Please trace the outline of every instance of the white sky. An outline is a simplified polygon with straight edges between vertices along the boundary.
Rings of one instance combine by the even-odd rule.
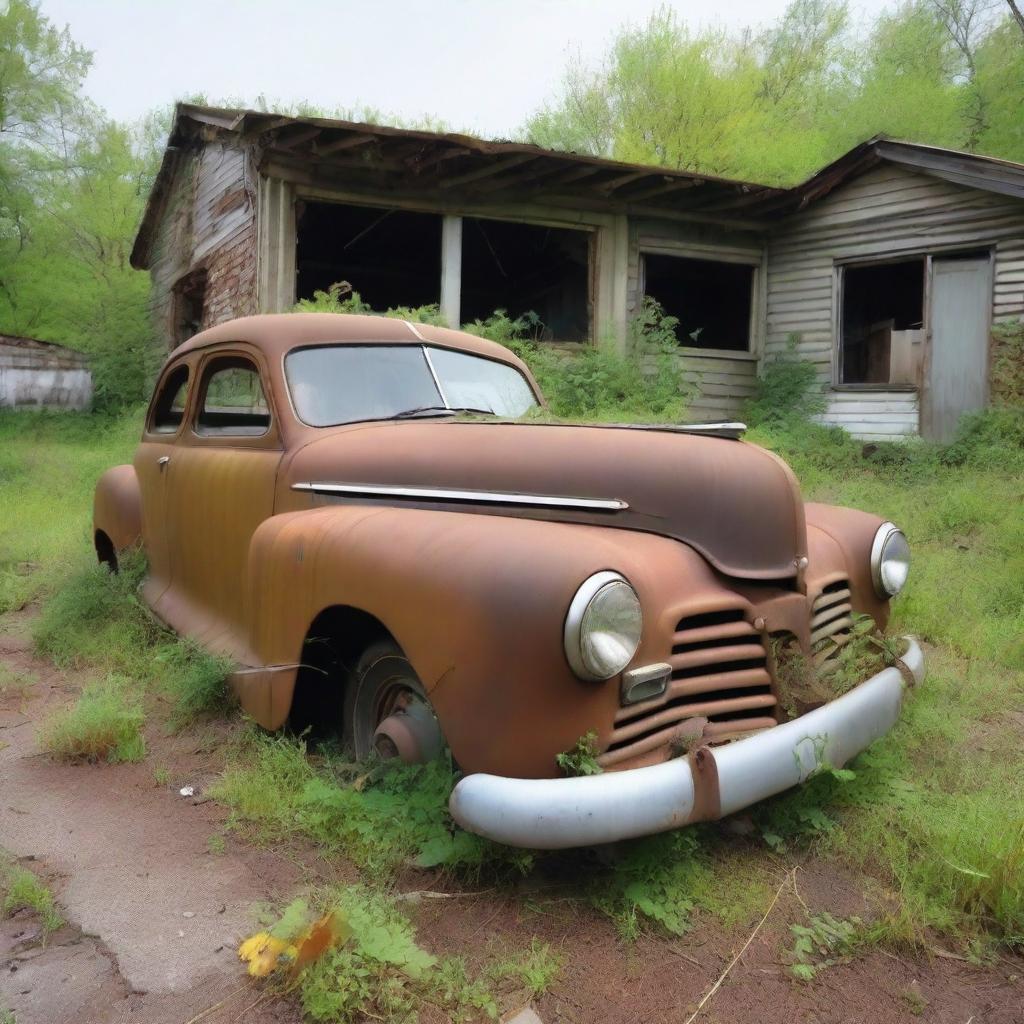
[[[114,117],[128,120],[188,94],[294,101],[305,99],[322,107],[368,105],[409,117],[432,114],[458,129],[495,137],[509,135],[555,90],[570,56],[580,52],[586,60],[601,56],[620,24],[644,21],[662,0],[290,0],[42,0],[42,12],[58,25],[69,25],[74,40],[94,51],[95,63],[87,81],[87,93]],[[773,21],[786,6],[785,0],[727,0],[715,6],[699,0],[677,0],[671,5],[692,24],[711,23],[732,27]],[[855,13],[861,18],[887,6],[886,0],[854,0]]]

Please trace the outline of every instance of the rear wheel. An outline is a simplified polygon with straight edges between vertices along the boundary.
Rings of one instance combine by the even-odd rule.
[[[346,690],[345,711],[345,739],[357,758],[362,759],[373,753],[385,758],[398,758],[407,763],[426,763],[437,757],[443,746],[443,734],[423,687],[412,666],[396,643],[384,639],[369,646],[359,659]]]

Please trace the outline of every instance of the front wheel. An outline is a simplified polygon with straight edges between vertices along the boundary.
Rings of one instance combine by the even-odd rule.
[[[398,758],[407,763],[427,763],[439,755],[444,743],[442,732],[424,689],[412,666],[396,643],[389,640],[372,644],[360,657],[346,690],[344,731],[347,744],[358,759],[365,759],[373,753],[385,758]]]

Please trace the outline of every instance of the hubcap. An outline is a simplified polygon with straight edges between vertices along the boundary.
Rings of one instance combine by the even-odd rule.
[[[443,737],[435,716],[424,698],[407,686],[397,683],[385,689],[377,703],[376,726],[372,739],[372,746],[382,758],[399,758],[405,763],[411,764],[426,763],[437,757],[443,745]]]

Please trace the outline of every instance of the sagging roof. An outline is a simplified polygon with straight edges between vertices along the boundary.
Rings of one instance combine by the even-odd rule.
[[[628,163],[508,141],[487,141],[467,135],[398,128],[325,118],[286,115],[242,109],[178,104],[164,156],[132,251],[132,266],[148,268],[152,236],[162,212],[179,155],[211,141],[228,138],[255,148],[260,169],[288,166],[300,168],[309,183],[336,187],[340,178],[354,190],[401,197],[429,190],[432,200],[443,206],[449,196],[452,206],[475,202],[527,203],[714,223],[755,230],[800,210],[845,182],[886,161],[964,185],[1024,199],[1024,164],[878,136],[863,142],[797,186],[784,188],[649,165]]]

